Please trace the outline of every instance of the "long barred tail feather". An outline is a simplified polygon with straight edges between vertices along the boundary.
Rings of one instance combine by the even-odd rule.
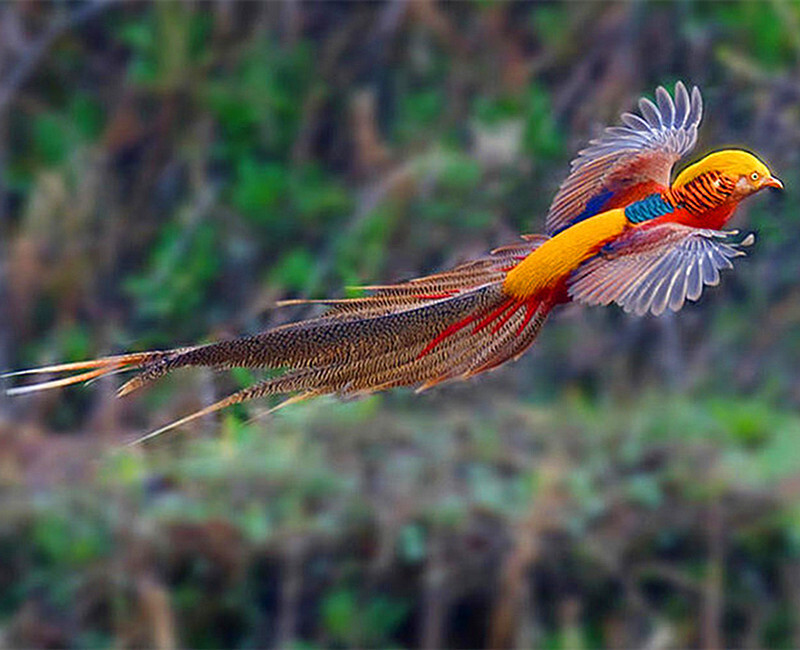
[[[496,249],[489,254],[448,271],[394,285],[369,286],[370,295],[357,298],[318,301],[329,307],[321,316],[277,327],[256,335],[177,349],[107,357],[83,363],[63,364],[20,373],[80,373],[10,390],[19,393],[55,388],[126,370],[140,371],[117,391],[124,396],[181,367],[200,366],[224,369],[238,366],[276,370],[277,374],[136,440],[140,442],[234,404],[271,395],[290,394],[292,403],[321,394],[358,395],[397,386],[417,386],[421,391],[445,381],[473,376],[517,357],[532,344],[553,304],[545,300],[518,301],[504,293],[502,286],[507,271],[547,239],[541,236],[529,236],[521,243]]]
[[[198,419],[212,414],[230,406],[264,396],[256,393],[252,394],[244,389],[212,404],[139,437],[126,444],[129,447],[136,446],[171,430],[175,429]],[[262,415],[267,415],[292,404],[300,402],[316,395],[312,393],[302,393],[288,398],[279,404],[269,409]]]
[[[196,347],[169,357],[160,358],[144,366],[143,371],[123,385],[117,394],[124,396],[160,378],[178,367],[200,365],[224,369],[236,366],[259,367],[305,367],[312,365],[329,366],[329,356],[338,356],[364,345],[372,346],[372,354],[388,349],[390,355],[397,352],[404,335],[426,335],[432,327],[438,331],[431,332],[428,342],[439,334],[441,320],[448,318],[442,311],[469,312],[471,307],[451,304],[450,298],[473,301],[475,297],[465,296],[466,291],[502,282],[508,270],[549,238],[542,235],[523,235],[522,242],[497,248],[481,258],[469,261],[450,270],[397,284],[366,287],[373,295],[357,298],[319,301],[330,309],[319,317],[282,326],[258,335]],[[423,306],[434,306],[420,320],[424,321],[420,326],[409,323],[408,315]],[[357,321],[365,324],[360,327],[350,327],[346,321]],[[285,305],[317,301],[284,301]],[[383,330],[383,335],[376,335],[373,326]],[[330,321],[343,321],[335,327]],[[384,316],[387,321],[377,321]]]
[[[141,374],[121,388],[123,395],[178,368],[189,366],[272,368],[327,368],[342,363],[353,363],[364,359],[369,360],[387,353],[397,353],[417,344],[417,355],[427,343],[438,335],[440,331],[467,313],[483,313],[493,307],[502,295],[501,283],[497,282],[464,292],[453,297],[383,315],[341,319],[316,319],[283,325],[256,335],[212,343],[160,358],[144,366]]]
[[[116,373],[141,368],[164,357],[192,349],[187,347],[164,351],[150,351],[103,357],[87,361],[57,364],[7,373],[0,375],[0,380],[18,376],[38,374],[56,374],[71,373],[82,370],[88,371],[33,384],[10,388],[5,391],[7,395],[20,395],[85,382]]]

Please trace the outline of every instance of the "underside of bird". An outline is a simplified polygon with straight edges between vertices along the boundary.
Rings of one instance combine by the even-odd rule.
[[[447,380],[464,379],[493,368],[522,354],[533,342],[553,305],[548,299],[515,300],[502,290],[506,273],[549,238],[542,235],[526,235],[520,243],[499,248],[486,255],[446,271],[397,284],[362,287],[367,296],[349,299],[284,301],[281,306],[318,303],[328,308],[321,316],[284,325],[254,335],[202,345],[103,357],[90,361],[53,365],[6,375],[41,374],[60,375],[54,379],[10,389],[8,394],[23,394],[75,384],[126,371],[138,372],[117,391],[119,396],[126,395],[181,367],[198,366],[220,369],[239,367],[275,370],[274,376],[234,393],[217,402],[140,438],[137,443],[229,406],[270,395],[292,395],[278,407],[323,394],[354,396],[400,386],[416,386],[421,391]]]

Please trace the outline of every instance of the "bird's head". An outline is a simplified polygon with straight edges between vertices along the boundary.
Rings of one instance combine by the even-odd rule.
[[[705,174],[714,173],[721,175],[732,184],[731,199],[740,200],[765,188],[772,188],[783,189],[783,183],[771,173],[767,166],[753,154],[742,150],[731,149],[715,152],[707,155],[697,162],[684,169],[675,179],[673,186],[677,188],[682,187]]]

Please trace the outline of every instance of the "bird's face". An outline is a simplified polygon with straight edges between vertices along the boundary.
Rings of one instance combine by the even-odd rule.
[[[739,170],[738,179],[736,178],[735,193],[739,198],[743,198],[759,191],[765,188],[770,188],[783,189],[783,183],[771,173],[765,164],[753,156],[749,156],[753,159],[747,164],[743,165],[743,169]]]
[[[765,163],[749,152],[731,149],[711,153],[696,163],[685,169],[678,177],[675,184],[679,186],[687,183],[707,172],[717,172],[729,179],[734,188],[731,198],[737,201],[753,194],[765,188],[772,188],[783,189],[783,183],[773,175]]]

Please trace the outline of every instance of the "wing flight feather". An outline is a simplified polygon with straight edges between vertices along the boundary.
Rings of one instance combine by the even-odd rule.
[[[674,99],[664,87],[659,87],[655,94],[655,102],[645,98],[639,100],[639,115],[625,112],[621,117],[622,126],[607,127],[599,138],[590,141],[589,146],[581,151],[571,164],[571,172],[558,191],[549,210],[546,226],[547,234],[552,235],[579,221],[621,204],[638,186],[655,184],[668,187],[674,163],[693,148],[697,138],[697,129],[702,116],[702,99],[699,89],[694,86],[690,93],[681,81],[674,86]]]
[[[647,228],[634,228],[580,266],[569,279],[568,290],[573,300],[594,305],[607,305],[614,301],[626,311],[641,315],[649,312],[659,315],[669,308],[674,311],[681,309],[686,299],[694,301],[700,297],[704,286],[713,286],[719,283],[721,270],[732,268],[734,258],[745,255],[743,248],[752,244],[755,237],[751,234],[737,240],[738,233],[694,228],[680,224],[666,223]]]

